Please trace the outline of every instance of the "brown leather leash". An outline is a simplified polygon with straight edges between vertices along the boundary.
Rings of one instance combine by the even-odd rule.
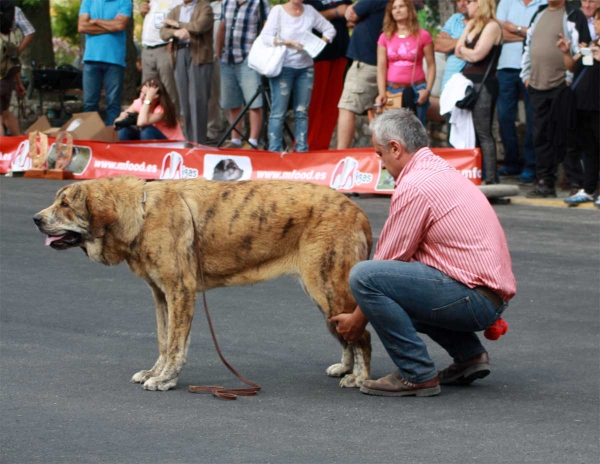
[[[189,386],[190,393],[205,393],[210,392],[216,397],[228,400],[236,400],[238,396],[255,396],[262,388],[257,384],[248,380],[239,374],[227,361],[223,356],[217,341],[207,304],[203,268],[200,257],[200,249],[198,241],[198,236],[193,213],[186,200],[180,194],[180,196],[190,211],[194,234],[194,249],[196,253],[198,266],[200,273],[202,288],[203,305],[213,341],[216,351],[222,362],[237,378],[251,388],[240,388],[228,389],[221,386]]]

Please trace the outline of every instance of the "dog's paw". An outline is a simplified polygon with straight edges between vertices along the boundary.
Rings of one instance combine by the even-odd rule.
[[[340,388],[360,388],[365,380],[367,380],[367,378],[363,376],[355,374],[349,374],[342,378],[339,384]]]
[[[352,371],[352,367],[341,363],[337,363],[332,365],[326,370],[326,374],[331,377],[341,377],[348,373]]]
[[[175,387],[177,383],[178,378],[170,379],[162,379],[159,377],[152,377],[145,381],[143,387],[145,390],[156,391],[166,391]]]
[[[133,375],[131,379],[132,384],[133,383],[143,383],[153,376],[153,372],[150,370],[142,370]]]

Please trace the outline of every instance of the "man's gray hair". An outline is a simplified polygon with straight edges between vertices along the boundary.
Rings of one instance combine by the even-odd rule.
[[[408,153],[414,153],[421,148],[428,146],[428,137],[425,128],[415,114],[408,108],[397,109],[384,111],[381,115],[375,117],[370,124],[370,130],[375,135],[375,139],[378,144],[384,146],[386,150],[390,148],[390,142],[394,140],[400,143]]]

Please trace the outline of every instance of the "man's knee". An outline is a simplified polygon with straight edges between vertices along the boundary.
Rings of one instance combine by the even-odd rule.
[[[362,261],[353,266],[350,273],[349,280],[350,287],[352,291],[361,289],[365,287],[368,283],[371,277],[373,266],[374,261]]]

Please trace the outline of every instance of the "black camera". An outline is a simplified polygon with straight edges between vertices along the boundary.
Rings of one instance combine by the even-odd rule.
[[[128,112],[126,117],[120,120],[116,121],[115,121],[114,125],[116,130],[119,130],[128,127],[137,125],[137,123],[138,113],[130,112]]]

